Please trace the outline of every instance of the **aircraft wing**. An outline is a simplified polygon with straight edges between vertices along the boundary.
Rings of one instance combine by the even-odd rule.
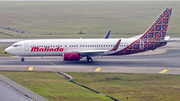
[[[100,56],[107,53],[108,52],[115,52],[118,48],[121,41],[121,38],[111,50],[89,50],[81,51],[78,53],[82,56]]]
[[[86,51],[81,51],[79,52],[81,56],[100,56],[104,54],[104,53],[108,51],[106,50],[88,50]]]

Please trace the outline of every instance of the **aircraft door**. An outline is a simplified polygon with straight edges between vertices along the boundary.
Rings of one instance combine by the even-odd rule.
[[[140,40],[140,50],[143,50],[144,48],[144,41],[142,40]]]
[[[24,49],[25,51],[29,51],[29,44],[30,43],[26,42],[24,44]]]

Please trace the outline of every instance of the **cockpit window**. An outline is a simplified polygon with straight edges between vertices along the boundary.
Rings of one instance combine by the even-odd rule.
[[[13,45],[13,47],[18,47],[18,45]]]

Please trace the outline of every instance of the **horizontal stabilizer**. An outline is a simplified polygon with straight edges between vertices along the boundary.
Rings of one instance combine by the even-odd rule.
[[[164,39],[165,41],[168,40],[169,40],[170,36],[166,36]]]
[[[180,41],[178,40],[170,40],[170,36],[166,36],[163,41],[153,41],[153,43],[158,43],[169,42]]]

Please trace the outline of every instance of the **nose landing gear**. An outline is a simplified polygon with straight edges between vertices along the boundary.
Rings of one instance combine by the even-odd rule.
[[[21,58],[21,62],[24,62],[25,59],[23,58]]]

